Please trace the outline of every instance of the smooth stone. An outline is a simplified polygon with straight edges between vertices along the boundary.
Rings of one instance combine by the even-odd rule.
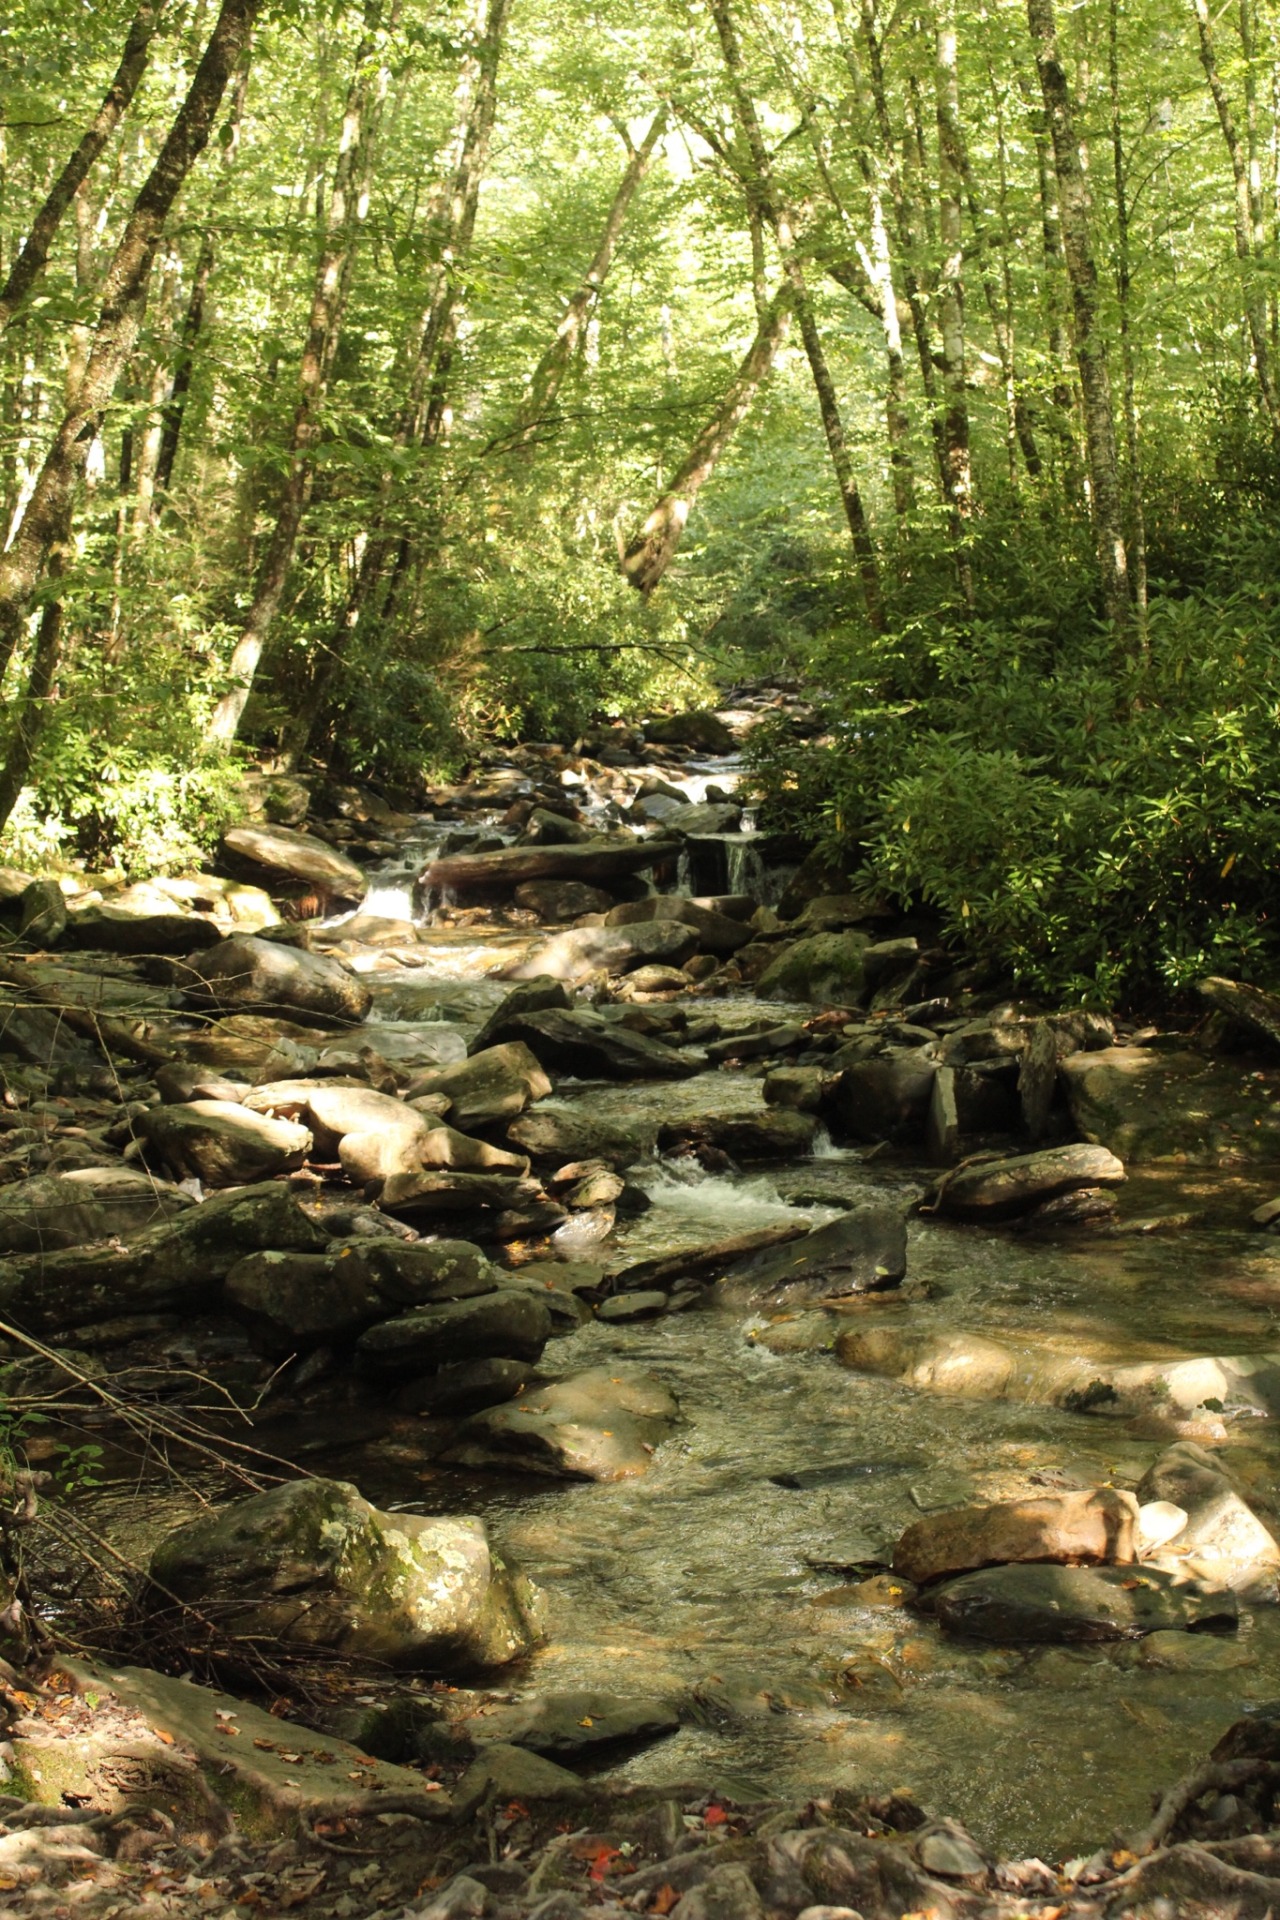
[[[547,1070],[569,1072],[585,1078],[626,1079],[688,1078],[698,1071],[700,1063],[657,1039],[630,1030],[587,1009],[550,1010],[514,1016],[500,1029],[504,1037],[520,1040]]]
[[[458,1818],[470,1817],[483,1806],[565,1801],[571,1803],[582,1800],[587,1790],[575,1774],[538,1754],[516,1747],[495,1743],[484,1750],[463,1775],[453,1790],[452,1802]]]
[[[247,869],[271,891],[314,892],[327,908],[338,904],[359,905],[368,891],[368,880],[355,863],[319,838],[281,826],[246,826],[229,829],[222,837],[222,854],[234,868]]]
[[[306,1127],[253,1113],[241,1104],[199,1099],[187,1104],[151,1107],[138,1121],[139,1132],[180,1178],[194,1177],[211,1187],[243,1185],[301,1166],[312,1146],[312,1135]]]
[[[668,1302],[667,1293],[656,1291],[636,1291],[619,1293],[601,1302],[597,1310],[597,1318],[608,1323],[626,1323],[653,1318],[665,1312]]]
[[[1065,1567],[1028,1564],[996,1567],[970,1573],[935,1590],[930,1597],[933,1612],[947,1631],[965,1637],[1010,1644],[1047,1642],[1064,1643],[1136,1638],[1161,1629],[1232,1631],[1238,1624],[1238,1604],[1232,1591],[1178,1581],[1165,1572],[1143,1567]]]
[[[756,982],[757,996],[762,999],[801,1001],[819,1005],[861,1006],[868,988],[862,954],[870,943],[866,935],[855,931],[811,935],[785,947],[767,966]]]
[[[506,1022],[522,1014],[557,1009],[570,1009],[573,1004],[572,996],[562,982],[546,977],[538,977],[513,986],[491,1013],[467,1047],[467,1053],[472,1056],[482,1053],[500,1042]]]
[[[211,1006],[220,1013],[252,1012],[278,1014],[295,1021],[322,1026],[354,1026],[364,1022],[373,1001],[368,986],[334,959],[253,937],[236,935],[219,942],[191,961],[187,996],[199,1006]]]
[[[575,920],[588,913],[607,913],[613,906],[613,895],[579,880],[548,880],[526,882],[516,887],[514,895],[516,905],[535,914],[541,922],[552,923]]]
[[[834,1220],[778,1247],[751,1256],[728,1269],[716,1288],[716,1298],[726,1304],[784,1303],[841,1296],[897,1286],[906,1271],[906,1220],[895,1207],[873,1204],[853,1208]]]
[[[840,1133],[859,1140],[912,1144],[924,1141],[938,1072],[937,1061],[930,1047],[893,1047],[847,1065],[839,1053],[832,1060],[840,1070],[823,1102],[823,1109]]]
[[[539,1696],[510,1705],[486,1708],[467,1723],[467,1730],[475,1741],[497,1741],[554,1758],[584,1756],[600,1748],[630,1742],[651,1741],[679,1730],[679,1715],[664,1701],[585,1691]]]
[[[549,976],[572,985],[582,985],[596,973],[625,974],[642,966],[654,964],[680,965],[698,949],[697,934],[690,928],[676,921],[658,921],[630,926],[577,927],[556,935],[505,971],[504,977],[515,980]]]
[[[553,1086],[537,1057],[526,1045],[516,1039],[471,1052],[466,1060],[414,1078],[407,1091],[409,1099],[425,1094],[439,1094],[448,1099],[451,1123],[463,1131],[517,1118],[532,1104],[549,1096]]]
[[[1103,1487],[1094,1491],[1051,1493],[929,1516],[910,1525],[898,1542],[893,1555],[893,1570],[918,1585],[992,1564],[1016,1562],[1131,1563],[1136,1559],[1135,1532],[1139,1506],[1133,1494]]]
[[[747,1115],[711,1116],[664,1125],[658,1135],[659,1151],[665,1154],[709,1148],[736,1161],[783,1160],[809,1155],[816,1135],[818,1122],[813,1115],[778,1106]]]
[[[227,1274],[224,1296],[229,1307],[246,1319],[261,1350],[275,1358],[350,1338],[369,1323],[396,1310],[378,1291],[360,1254],[351,1249],[332,1256],[267,1250],[248,1255]]]
[[[539,1358],[553,1327],[550,1312],[537,1297],[524,1291],[502,1290],[412,1310],[370,1328],[356,1343],[356,1362],[360,1371],[373,1378],[394,1380],[436,1371],[451,1363],[494,1357],[512,1358],[532,1362]]]
[[[692,929],[697,938],[699,952],[725,957],[731,955],[749,942],[752,936],[751,929],[739,920],[682,896],[652,895],[638,901],[627,902],[611,908],[605,919],[605,926],[628,926],[657,922],[677,922]]]
[[[1198,1578],[1229,1587],[1249,1598],[1275,1600],[1280,1576],[1280,1544],[1247,1503],[1224,1468],[1213,1456],[1193,1442],[1181,1442],[1168,1449],[1151,1467],[1138,1487],[1138,1499],[1166,1504],[1170,1514],[1182,1511],[1186,1524],[1167,1536],[1153,1555],[1167,1569],[1184,1568]]]
[[[464,1466],[518,1471],[564,1478],[610,1482],[635,1477],[647,1471],[657,1445],[669,1435],[678,1413],[677,1401],[659,1381],[638,1369],[621,1367],[591,1369],[549,1386],[527,1389],[517,1401],[482,1414],[467,1423],[447,1457]]]
[[[0,1188],[0,1253],[33,1253],[71,1247],[146,1228],[176,1216],[194,1204],[193,1198],[167,1181],[122,1165],[65,1170],[17,1181]]]
[[[1115,1047],[1102,1052],[1073,1054],[1060,1063],[1059,1074],[1073,1122],[1085,1139],[1103,1145],[1133,1166],[1168,1161],[1193,1166],[1231,1166],[1280,1160],[1280,1104],[1275,1099],[1276,1073],[1256,1074],[1240,1059],[1208,1057],[1198,1050]]]
[[[1126,1178],[1123,1163],[1105,1147],[1076,1144],[962,1167],[939,1182],[932,1208],[936,1213],[972,1219],[1001,1219],[1078,1189],[1120,1185]]]

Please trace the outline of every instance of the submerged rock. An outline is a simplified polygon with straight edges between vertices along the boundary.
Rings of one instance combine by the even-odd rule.
[[[768,1302],[780,1304],[860,1293],[898,1285],[906,1271],[906,1224],[902,1213],[892,1207],[869,1205],[856,1208],[778,1248],[756,1254],[728,1270],[716,1286],[716,1298],[726,1305],[744,1305]]]
[[[1133,1494],[1110,1488],[1091,1491],[1049,1493],[982,1507],[968,1507],[927,1516],[907,1528],[894,1549],[893,1570],[918,1585],[986,1566],[1013,1562],[1130,1563],[1136,1559],[1135,1531],[1139,1506]]]
[[[481,1520],[379,1512],[345,1482],[310,1479],[290,1482],[197,1519],[171,1534],[152,1554],[153,1606],[163,1611],[170,1595],[190,1604],[231,1637],[279,1641],[283,1646],[434,1669],[504,1664],[528,1651],[535,1639],[535,1592],[492,1552]]]
[[[553,1758],[574,1758],[608,1746],[658,1739],[679,1729],[679,1717],[668,1703],[658,1700],[591,1692],[539,1695],[507,1706],[489,1707],[466,1723],[472,1739],[502,1742]]]
[[[1006,1565],[974,1572],[933,1591],[930,1607],[946,1631],[967,1637],[1012,1644],[1048,1642],[1067,1643],[1128,1639],[1167,1629],[1230,1631],[1238,1626],[1238,1607],[1235,1594],[1149,1568]]]
[[[656,1447],[670,1433],[678,1413],[677,1401],[659,1381],[636,1368],[595,1368],[548,1386],[527,1389],[517,1400],[479,1415],[465,1425],[448,1457],[463,1466],[516,1470],[565,1478],[610,1482],[635,1477],[647,1470]]]

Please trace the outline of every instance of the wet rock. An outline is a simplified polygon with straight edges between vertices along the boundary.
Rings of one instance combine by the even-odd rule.
[[[690,928],[696,934],[698,951],[725,957],[731,955],[752,939],[751,929],[738,919],[684,897],[667,895],[652,895],[638,901],[624,903],[612,908],[606,916],[606,926],[624,926],[659,922],[675,922]]]
[[[411,1099],[423,1093],[441,1093],[450,1101],[450,1119],[463,1131],[518,1117],[529,1105],[550,1095],[552,1084],[535,1054],[520,1040],[510,1040],[471,1053],[466,1060],[414,1079],[407,1092]]]
[[[507,1289],[411,1310],[370,1328],[358,1340],[354,1354],[360,1372],[377,1379],[402,1379],[435,1371],[452,1363],[499,1357],[537,1361],[552,1331],[551,1315],[545,1305],[529,1292]]]
[[[817,1113],[824,1106],[832,1087],[832,1076],[821,1067],[779,1067],[767,1074],[763,1083],[763,1095],[766,1103],[805,1113]]]
[[[471,1414],[514,1399],[526,1385],[533,1363],[501,1357],[491,1357],[483,1360],[454,1363],[441,1368],[437,1373],[411,1382],[396,1394],[396,1406],[403,1411],[431,1417]]]
[[[629,836],[615,840],[604,839],[568,846],[507,847],[484,853],[443,855],[430,863],[419,877],[418,889],[429,896],[509,891],[526,882],[554,879],[571,879],[595,884],[642,871],[678,857],[681,843],[674,839],[651,839],[640,841]]]
[[[842,1068],[823,1107],[841,1132],[859,1140],[911,1143],[923,1140],[938,1067],[930,1048],[889,1048],[869,1058],[845,1066],[838,1056],[834,1064]]]
[[[1103,1052],[1074,1054],[1060,1062],[1060,1077],[1073,1122],[1085,1139],[1104,1146],[1134,1166],[1169,1160],[1193,1166],[1226,1166],[1280,1160],[1280,1103],[1274,1099],[1274,1076],[1263,1076],[1240,1057],[1212,1058],[1194,1050],[1116,1047]]]
[[[602,1302],[597,1311],[597,1318],[611,1324],[623,1324],[656,1317],[665,1312],[668,1302],[667,1293],[655,1290],[616,1293]]]
[[[726,1305],[794,1303],[888,1288],[899,1283],[906,1271],[906,1224],[901,1212],[891,1207],[872,1205],[853,1208],[836,1220],[808,1232],[781,1247],[756,1254],[730,1268],[716,1286],[716,1298]]]
[[[460,1779],[453,1792],[453,1806],[458,1818],[468,1818],[485,1805],[532,1804],[561,1801],[572,1803],[583,1799],[587,1790],[575,1774],[540,1755],[516,1747],[496,1743],[484,1751]]]
[[[750,1033],[732,1034],[708,1044],[705,1049],[707,1060],[716,1064],[727,1061],[756,1059],[787,1051],[801,1044],[804,1038],[804,1029],[797,1023],[789,1022]],[[786,1101],[769,1103],[786,1105]]]
[[[349,1249],[334,1256],[267,1251],[250,1254],[233,1266],[225,1282],[225,1302],[247,1321],[261,1350],[275,1358],[350,1338],[371,1322],[397,1310],[382,1297],[361,1257]]]
[[[482,1414],[467,1423],[447,1457],[462,1466],[515,1470],[555,1477],[610,1482],[638,1476],[647,1470],[656,1447],[670,1433],[679,1409],[673,1395],[653,1377],[632,1367],[591,1369],[550,1386],[527,1389],[516,1401]]]
[[[1001,1398],[1010,1386],[1017,1362],[1012,1351],[982,1336],[962,1333],[917,1333],[905,1328],[868,1327],[851,1329],[837,1336],[835,1351],[840,1363],[856,1371],[895,1379],[915,1389],[954,1394],[970,1398]]]
[[[679,921],[655,921],[631,926],[590,926],[571,929],[554,936],[523,960],[506,970],[505,978],[518,979],[549,976],[571,984],[584,984],[594,973],[625,974],[648,963],[678,966],[697,950],[697,934]]]
[[[502,1041],[504,1024],[518,1015],[554,1009],[567,1009],[573,1006],[572,995],[562,982],[546,977],[539,977],[517,984],[507,993],[466,1047],[468,1055],[477,1055]]]
[[[1141,1501],[1164,1503],[1183,1516],[1183,1524],[1169,1532],[1152,1553],[1154,1563],[1233,1590],[1249,1598],[1275,1600],[1280,1582],[1280,1544],[1244,1500],[1226,1470],[1214,1457],[1193,1442],[1181,1442],[1168,1449],[1151,1467],[1136,1490]]]
[[[1110,1488],[1091,1491],[1052,1493],[927,1516],[906,1529],[894,1551],[893,1570],[918,1585],[989,1565],[1016,1562],[1098,1563],[1132,1563],[1136,1558],[1135,1532],[1138,1504],[1133,1494]]]
[[[708,837],[737,832],[741,823],[742,806],[735,802],[676,803],[662,797],[654,796],[633,806],[630,817],[661,823],[664,832],[686,839]]]
[[[730,726],[712,710],[696,710],[689,712],[647,720],[643,728],[645,738],[649,743],[686,748],[711,755],[732,754],[736,749],[736,738]]]
[[[480,1214],[487,1228],[492,1228],[493,1216],[545,1205],[545,1196],[535,1180],[495,1174],[425,1169],[393,1174],[387,1177],[378,1201],[383,1210],[409,1219],[430,1222],[455,1216]],[[565,1209],[557,1207],[548,1218],[547,1231],[565,1217]],[[365,1139],[369,1136],[348,1136]]]
[[[535,807],[528,817],[519,844],[533,846],[551,846],[578,845],[591,840],[593,836],[590,828],[560,813],[547,808]]]
[[[367,1015],[373,1000],[366,984],[333,959],[253,937],[232,936],[192,960],[188,997],[197,1005],[210,1006],[222,1014],[249,1011],[281,1015],[307,1025],[338,1026],[359,1025]]]
[[[1001,1219],[1023,1212],[1052,1198],[1081,1189],[1122,1184],[1126,1176],[1123,1163],[1104,1147],[1076,1144],[1004,1159],[988,1159],[959,1169],[939,1183],[933,1210],[965,1219]]]
[[[666,1154],[707,1150],[728,1155],[732,1161],[785,1160],[805,1156],[811,1151],[818,1126],[813,1115],[784,1107],[772,1107],[753,1114],[712,1117],[680,1122],[661,1127],[658,1137],[659,1150]]]
[[[0,1187],[0,1253],[27,1253],[71,1247],[120,1234],[131,1233],[174,1217],[194,1204],[192,1198],[169,1183],[126,1166],[94,1167],[42,1175]]]
[[[195,1177],[208,1187],[243,1185],[300,1166],[312,1147],[311,1131],[293,1122],[276,1120],[251,1112],[244,1105],[200,1099],[183,1105],[159,1105],[148,1110],[137,1123],[141,1135],[179,1178]]]
[[[619,1174],[600,1164],[592,1170],[584,1166],[570,1170],[567,1183],[565,1168],[548,1184],[562,1197],[571,1208],[588,1209],[614,1205],[625,1191],[625,1183]]]
[[[643,1158],[655,1148],[659,1121],[652,1115],[601,1118],[588,1104],[567,1100],[530,1110],[508,1126],[505,1137],[513,1149],[529,1154],[535,1166],[554,1169],[568,1160],[590,1156],[604,1159],[620,1170]]]
[[[868,989],[862,954],[870,943],[866,935],[849,929],[845,932],[816,934],[789,945],[767,966],[756,982],[756,992],[761,999],[804,1001],[818,1005],[860,1006]]]
[[[324,910],[341,905],[358,906],[368,890],[368,883],[359,866],[322,840],[284,826],[246,826],[229,829],[222,839],[222,857],[232,872],[256,881],[273,894],[295,899],[313,893]]]
[[[215,1618],[224,1634],[409,1666],[502,1665],[526,1652],[534,1641],[533,1594],[492,1552],[481,1520],[379,1512],[346,1483],[317,1479],[293,1481],[199,1518],[167,1537],[151,1556],[151,1577],[167,1594],[156,1593],[154,1604],[163,1608],[170,1594]]]
[[[589,1010],[550,1010],[517,1016],[504,1023],[503,1034],[521,1041],[545,1068],[590,1078],[631,1079],[688,1077],[698,1071],[699,1063],[658,1040],[631,1031]]]
[[[1238,1605],[1234,1593],[1192,1581],[1180,1582],[1169,1574],[1151,1568],[1009,1565],[974,1572],[933,1591],[930,1606],[945,1630],[962,1636],[1010,1644],[1050,1642],[1065,1643],[1129,1639],[1162,1629],[1233,1631],[1238,1624]]]
[[[423,1170],[425,1149],[436,1119],[415,1114],[408,1108],[405,1118],[378,1128],[343,1135],[337,1144],[336,1156],[347,1179],[362,1187],[395,1180],[415,1180]]]
[[[751,1256],[760,1255],[803,1237],[808,1230],[801,1224],[786,1222],[732,1236],[672,1255],[665,1255],[630,1264],[613,1272],[609,1283],[619,1291],[653,1288],[669,1289],[681,1281],[712,1279],[727,1272]]]
[[[583,1691],[539,1696],[507,1706],[489,1707],[467,1724],[472,1739],[501,1742],[556,1759],[589,1755],[601,1748],[658,1739],[679,1729],[680,1719],[668,1703],[657,1700]]]
[[[607,913],[613,906],[613,896],[599,888],[574,880],[548,880],[526,882],[516,887],[514,897],[518,906],[534,913],[541,922],[551,923],[575,920],[588,913]]]

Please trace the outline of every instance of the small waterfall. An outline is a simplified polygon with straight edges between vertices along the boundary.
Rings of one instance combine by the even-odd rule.
[[[795,870],[795,862],[773,865],[766,860],[764,852],[769,843],[766,836],[746,831],[689,836],[680,855],[675,892],[686,897],[725,894],[745,895],[761,905],[776,906]]]

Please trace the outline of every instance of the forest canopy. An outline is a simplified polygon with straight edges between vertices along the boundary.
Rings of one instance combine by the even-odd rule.
[[[380,780],[409,798],[495,740],[576,736],[594,721],[703,702],[732,676],[800,676],[821,703],[818,735],[761,734],[754,755],[766,823],[797,829],[861,864],[868,884],[932,907],[947,934],[1039,986],[1105,999],[1141,980],[1177,987],[1205,969],[1274,973],[1280,792],[1276,597],[1280,464],[1280,16],[1259,0],[1080,0],[931,0],[698,0],[645,11],[577,0],[370,0],[359,6],[200,0],[17,1],[0,30],[0,659],[6,675],[0,810],[7,859],[51,862],[70,851],[136,875],[194,858],[228,817],[246,754]]]

